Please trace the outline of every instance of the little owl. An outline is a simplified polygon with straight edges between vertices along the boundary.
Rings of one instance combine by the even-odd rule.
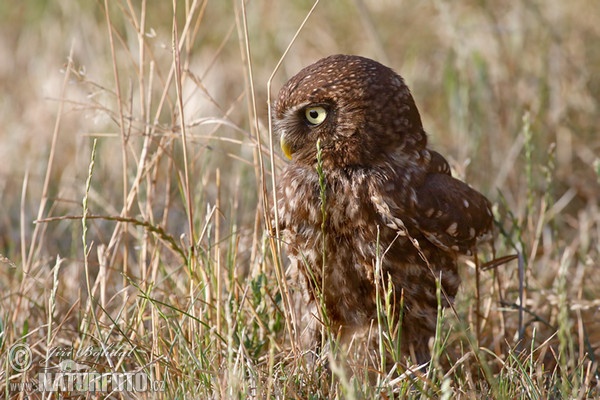
[[[461,255],[471,255],[478,241],[492,231],[492,216],[489,200],[466,184],[452,177],[448,163],[443,156],[427,147],[427,136],[413,98],[403,79],[391,69],[375,61],[358,56],[332,55],[303,69],[282,87],[273,108],[273,125],[284,153],[290,160],[279,177],[277,210],[281,237],[305,295],[302,319],[309,320],[302,333],[316,345],[320,340],[320,328],[327,324],[330,333],[342,343],[374,343],[383,324],[382,314],[387,317],[384,329],[399,338],[396,350],[387,348],[387,359],[393,351],[414,362],[423,363],[430,358],[429,339],[435,334],[438,304],[446,306],[455,298],[460,281],[456,259]]]

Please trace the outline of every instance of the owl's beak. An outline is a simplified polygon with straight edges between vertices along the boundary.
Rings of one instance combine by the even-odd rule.
[[[285,139],[284,135],[281,135],[280,140],[280,145],[283,152],[286,157],[290,160],[292,159],[292,154],[293,152],[291,147],[285,140]]]

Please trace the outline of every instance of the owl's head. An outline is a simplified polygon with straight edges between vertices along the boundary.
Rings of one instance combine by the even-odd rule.
[[[323,59],[303,69],[283,86],[274,105],[273,120],[274,132],[279,135],[283,153],[295,163],[310,165],[315,165],[317,151],[316,144],[320,139],[324,168],[368,167],[377,162],[386,162],[390,158],[424,148],[426,144],[426,135],[422,127],[420,116],[409,90],[402,78],[391,69],[377,62],[363,57],[346,55],[334,55]]]

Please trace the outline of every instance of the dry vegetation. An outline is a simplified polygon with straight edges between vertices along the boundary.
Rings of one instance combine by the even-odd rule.
[[[600,73],[600,14],[595,0],[501,2],[356,0],[321,1],[277,71],[276,65],[312,6],[311,2],[249,1],[243,10],[241,1],[177,1],[175,13],[173,3],[121,0],[98,2],[26,0],[0,3],[0,138],[0,289],[0,398],[22,398],[28,393],[11,391],[10,383],[35,381],[39,372],[68,358],[99,372],[142,372],[166,384],[162,393],[113,393],[116,398],[375,398],[410,397],[457,398],[585,398],[598,396],[600,341]],[[497,222],[496,257],[519,254],[520,258],[478,272],[468,259],[462,267],[463,284],[454,312],[445,310],[430,370],[390,386],[384,377],[375,385],[334,370],[329,378],[305,365],[290,343],[281,276],[283,269],[265,221],[265,201],[271,202],[271,171],[283,163],[277,153],[271,159],[267,116],[268,80],[275,70],[271,93],[303,66],[331,53],[355,53],[377,59],[401,72],[414,93],[433,146],[449,156],[455,172],[494,201]],[[32,368],[17,372],[10,361],[10,348],[24,342],[32,348]],[[80,354],[101,347],[125,349],[127,354]],[[492,249],[485,249],[479,259],[492,260]]]

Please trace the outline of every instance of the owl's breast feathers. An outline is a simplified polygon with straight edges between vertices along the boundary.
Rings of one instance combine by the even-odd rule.
[[[384,226],[394,229],[420,233],[436,247],[446,252],[470,255],[478,242],[492,232],[493,219],[490,203],[484,196],[463,182],[452,177],[448,163],[439,153],[429,150],[422,150],[419,165],[412,169],[401,171],[395,170],[396,174],[378,170],[332,171],[327,177],[326,233],[352,235],[358,232],[376,234],[378,220]],[[282,179],[279,205],[281,229],[291,228],[295,235],[300,231],[306,234],[321,234],[322,212],[317,172],[307,168],[286,169]]]
[[[435,329],[437,303],[433,271],[444,271],[440,280],[450,301],[456,294],[460,280],[455,259],[458,254],[470,254],[481,236],[491,231],[492,217],[488,200],[464,183],[452,177],[447,161],[436,152],[423,149],[417,158],[377,168],[338,169],[326,172],[326,203],[323,214],[318,174],[314,168],[289,164],[280,177],[278,208],[280,228],[292,263],[292,271],[302,271],[309,289],[309,301],[322,288],[330,315],[336,324],[351,326],[366,324],[376,311],[374,277],[376,261],[381,256],[383,270],[392,277],[396,292],[403,292],[404,304],[412,311],[405,316],[405,323],[429,333]],[[418,249],[411,240],[419,241]],[[425,265],[422,257],[429,261]]]

